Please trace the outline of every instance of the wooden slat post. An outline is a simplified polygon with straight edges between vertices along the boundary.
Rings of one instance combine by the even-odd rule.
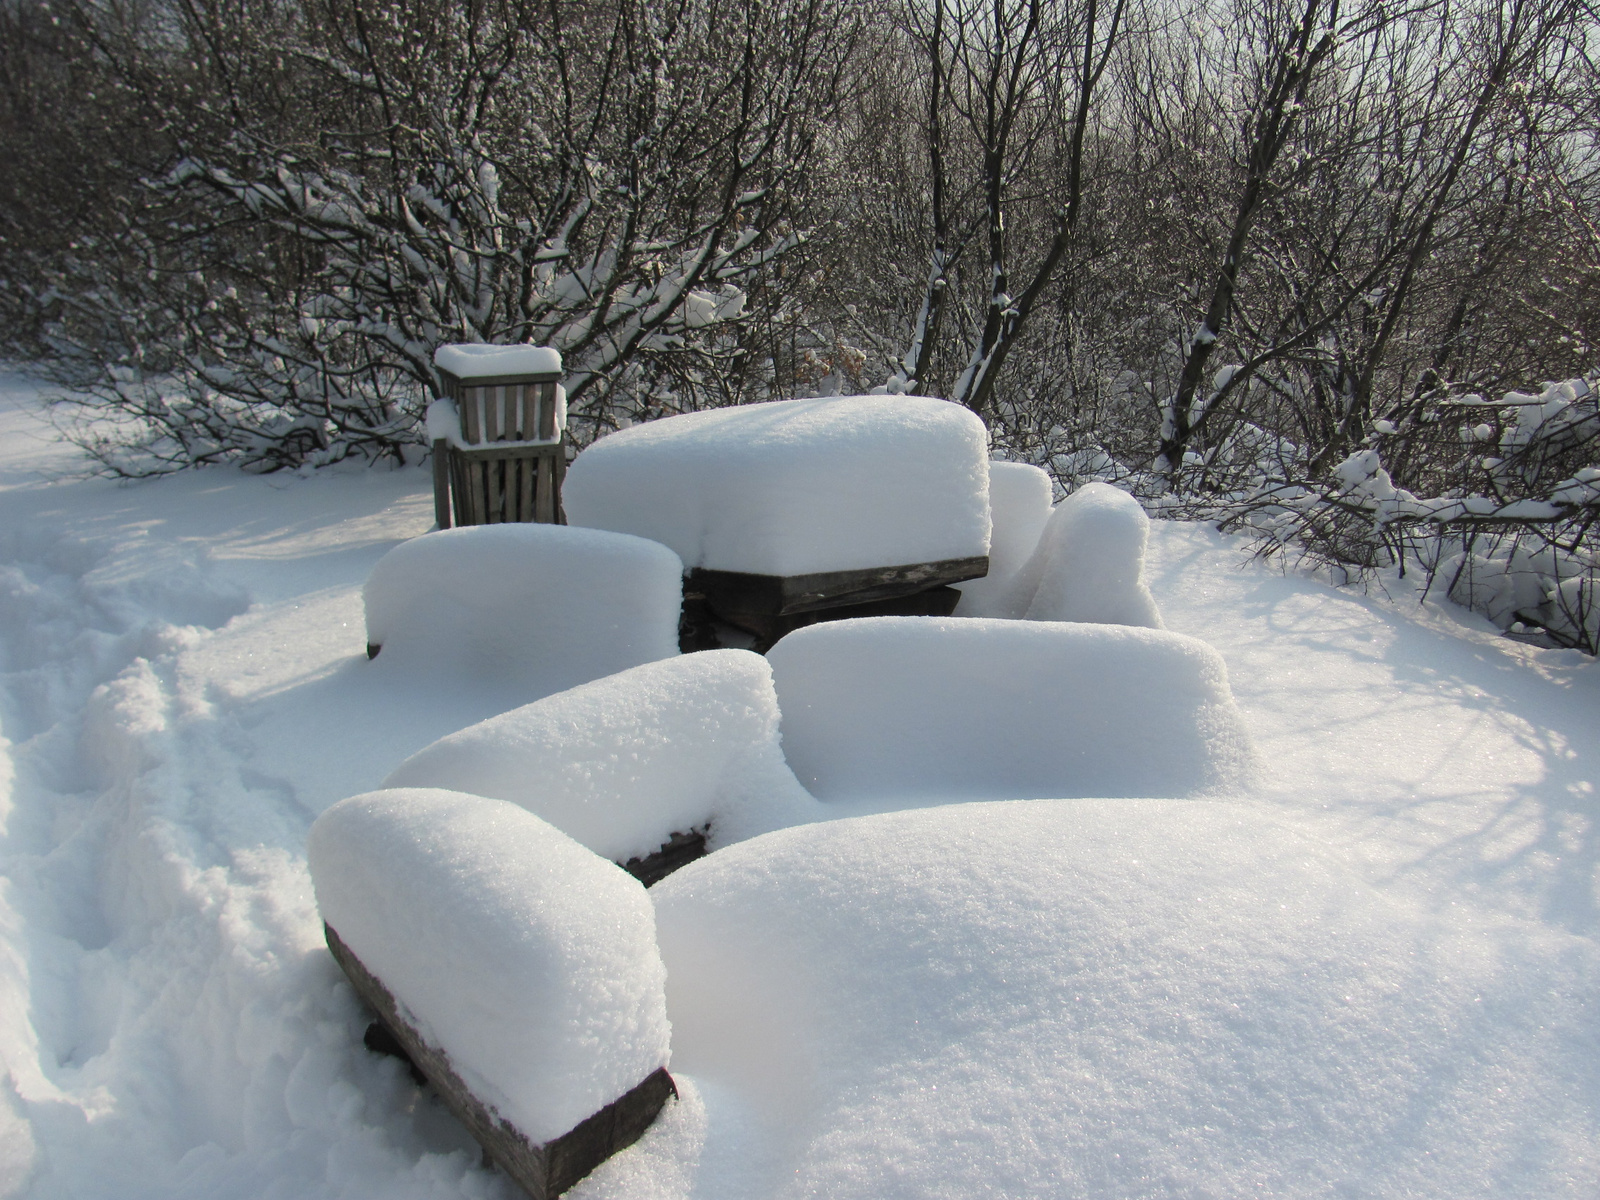
[[[565,466],[565,450],[556,420],[556,378],[552,375],[511,376],[494,379],[460,379],[441,369],[446,394],[457,402],[465,450],[449,445],[442,456],[447,465],[435,465],[436,515],[441,529],[449,527],[447,505],[453,508],[455,524],[465,525],[519,521],[562,523],[560,496]],[[510,443],[503,453],[494,453],[495,446]],[[544,442],[548,445],[529,446],[529,442]]]

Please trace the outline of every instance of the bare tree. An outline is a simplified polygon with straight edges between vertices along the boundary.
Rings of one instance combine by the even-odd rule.
[[[941,324],[952,301],[951,267],[972,242],[985,251],[982,298],[963,367],[948,388],[948,396],[984,415],[991,409],[996,379],[1074,241],[1083,209],[1085,149],[1096,115],[1097,92],[1126,31],[1127,0],[992,0],[988,3],[936,0],[931,9],[913,5],[906,9],[906,27],[927,71],[925,137],[932,246],[923,297],[896,385],[928,384]],[[1008,224],[1018,187],[1030,190],[1051,209],[1045,244],[1024,247],[1022,271],[1015,270],[1017,231]],[[957,132],[969,153],[952,153],[951,138]],[[972,172],[966,181],[951,179],[959,164]]]
[[[106,464],[124,472],[236,457],[270,466],[355,452],[393,453],[412,441],[417,405],[436,384],[431,350],[443,341],[540,342],[563,350],[579,438],[646,410],[663,363],[692,378],[692,364],[738,348],[717,332],[741,317],[749,282],[800,241],[787,206],[792,185],[808,170],[822,117],[835,105],[857,22],[846,5],[814,0],[733,9],[691,1],[574,6],[507,0],[471,7],[407,0],[379,6],[348,0],[284,4],[253,24],[212,0],[192,0],[181,9],[181,55],[198,63],[219,120],[185,129],[177,162],[154,184],[155,202],[173,212],[161,236],[141,240],[146,288],[101,289],[78,304],[179,314],[152,356],[131,347],[98,395],[132,420],[127,435],[154,457],[121,458],[116,437],[91,445]],[[85,0],[74,11],[84,37],[124,75],[143,71],[170,88],[186,82],[152,45],[131,45]],[[217,257],[247,229],[265,241],[266,253]]]

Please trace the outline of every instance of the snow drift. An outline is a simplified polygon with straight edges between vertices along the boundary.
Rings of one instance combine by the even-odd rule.
[[[385,780],[384,787],[439,787],[501,799],[523,806],[604,858],[620,861],[654,852],[671,834],[710,824],[709,845],[724,845],[763,830],[817,818],[817,804],[789,771],[779,746],[779,713],[769,665],[761,656],[742,650],[713,650],[640,666],[537,701],[447,736],[409,758]]]
[[[1592,966],[1557,965],[1518,931],[1495,933],[1385,897],[1257,808],[1210,801],[1086,800],[970,804],[829,822],[757,837],[686,867],[654,888],[674,1033],[674,1065],[712,1095],[744,1096],[747,1126],[766,1131],[765,1152],[741,1194],[894,1200],[935,1196],[1272,1197],[1582,1195],[1596,1182],[1594,1084],[1579,1064],[1593,1051],[1594,1033],[1563,1010],[1594,979]]]
[[[676,550],[686,566],[782,576],[983,556],[989,547],[987,434],[980,419],[959,404],[918,397],[859,396],[783,401],[685,414],[634,426],[594,442],[572,463],[563,489],[565,509],[573,525],[620,531],[654,539]]]
[[[472,1092],[537,1144],[560,1136],[667,1063],[669,1035],[652,905],[637,881],[526,811],[506,802],[432,789],[371,792],[339,802],[317,819],[308,836],[308,858],[321,917],[400,1003],[423,1040],[444,1052]]]
[[[1022,798],[1076,796],[1183,796],[1240,787],[1251,778],[1254,760],[1219,654],[1197,638],[1120,626],[987,619],[890,617],[846,620],[804,628],[782,639],[769,652],[782,718],[784,753],[801,782],[821,800]]]

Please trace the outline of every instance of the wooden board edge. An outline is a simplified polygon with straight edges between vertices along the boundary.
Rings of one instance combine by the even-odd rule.
[[[685,593],[703,595],[714,609],[780,616],[895,597],[984,576],[989,572],[989,557],[983,556],[791,576],[782,576],[693,568],[686,574]]]
[[[556,1139],[538,1145],[476,1097],[456,1073],[444,1052],[428,1045],[403,1017],[396,1001],[385,985],[365,967],[330,925],[323,924],[328,948],[362,1000],[375,1010],[416,1069],[426,1077],[448,1109],[461,1121],[491,1160],[534,1200],[553,1200],[612,1155],[637,1141],[658,1115],[668,1097],[678,1095],[675,1084],[664,1067]]]
[[[531,372],[519,374],[488,376],[457,376],[435,364],[435,368],[444,384],[448,398],[455,399],[457,390],[467,387],[500,386],[529,383],[559,382],[563,377],[564,372]]]

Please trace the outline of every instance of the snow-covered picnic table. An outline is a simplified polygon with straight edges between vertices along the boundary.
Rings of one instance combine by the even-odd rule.
[[[328,954],[305,862],[307,825],[333,802],[383,786],[436,787],[454,763],[475,766],[453,785],[560,829],[574,859],[645,901],[661,966],[676,1100],[639,1141],[572,1189],[574,1198],[990,1195],[1515,1197],[1596,1195],[1600,1128],[1595,807],[1600,697],[1590,659],[1508,643],[1474,616],[1416,597],[1402,578],[1370,597],[1246,565],[1239,544],[1198,526],[1158,521],[1142,574],[1102,555],[1098,578],[1121,589],[1117,617],[1140,637],[1139,611],[1217,647],[1259,762],[1259,779],[1215,796],[817,799],[789,767],[782,658],[649,651],[674,590],[594,608],[595,628],[633,628],[639,660],[482,653],[483,621],[450,627],[470,654],[363,654],[362,578],[433,519],[420,473],[331,470],[303,480],[205,473],[130,487],[66,478],[30,412],[0,408],[0,792],[7,802],[0,968],[0,1185],[27,1196],[511,1198],[468,1136],[398,1064],[362,1048],[365,1015]],[[994,465],[989,502],[1009,566],[962,597],[981,616],[1083,616],[1081,512],[1117,508],[1104,493],[1050,509],[1031,468]],[[711,811],[727,840],[645,893],[608,861],[649,844],[632,812],[652,812],[671,829]],[[1135,717],[1117,755],[1163,757],[1167,743]],[[553,771],[554,787],[534,788],[497,721]],[[883,744],[864,731],[851,755],[864,773]],[[616,558],[659,580],[646,550]]]

